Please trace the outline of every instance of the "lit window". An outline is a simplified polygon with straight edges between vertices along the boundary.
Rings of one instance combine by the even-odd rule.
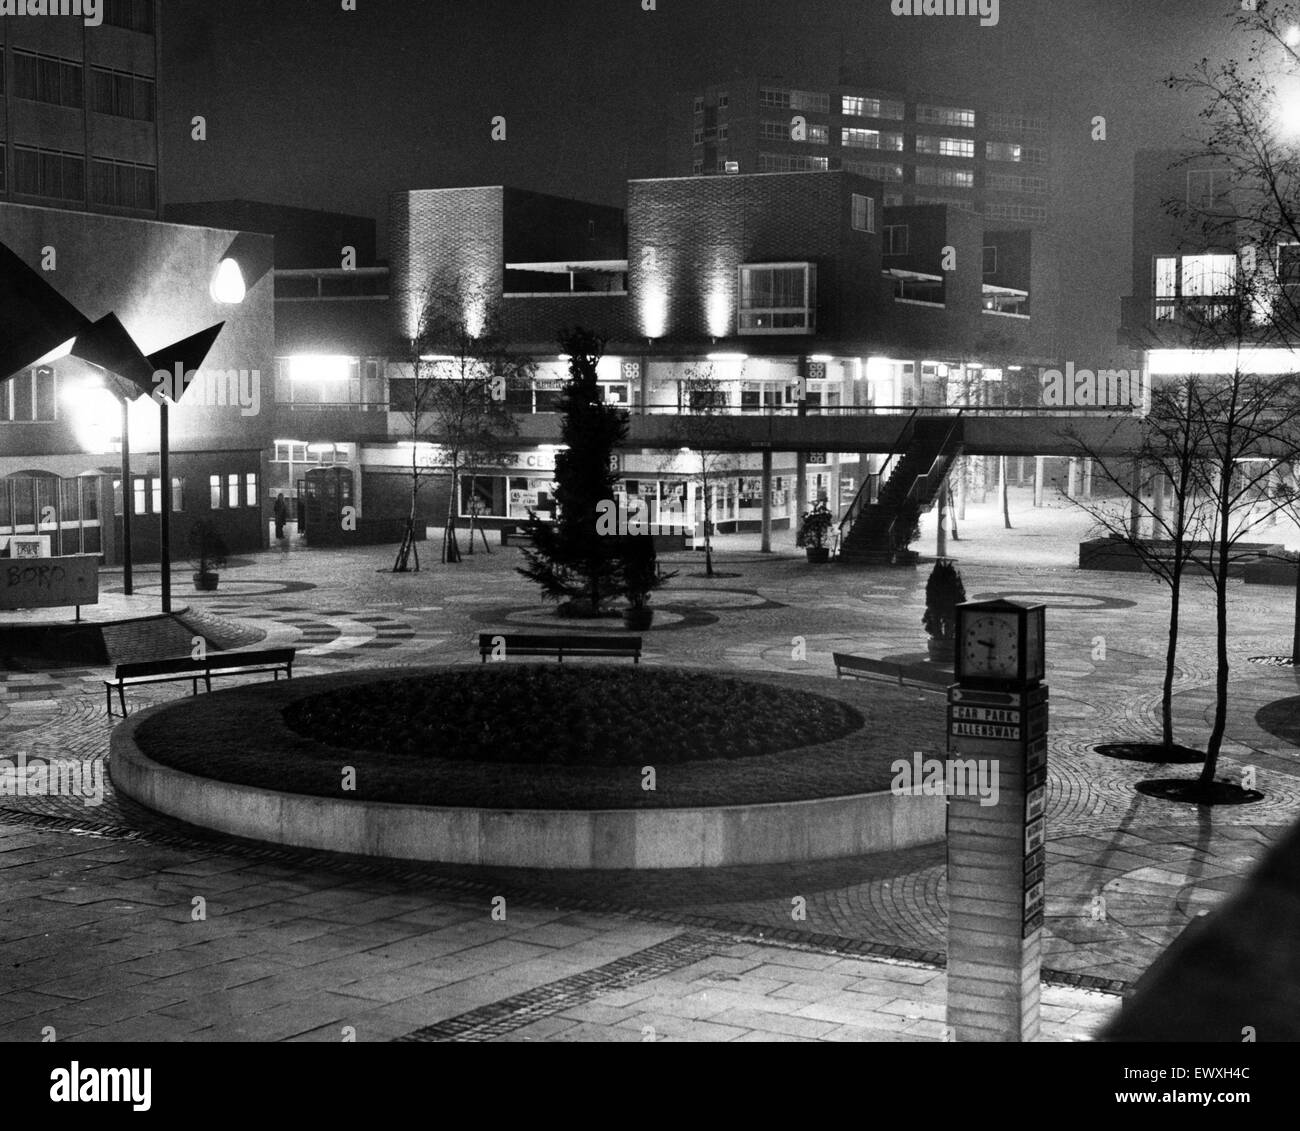
[[[222,505],[222,488],[220,475],[213,475],[209,476],[210,492],[210,508],[214,510],[220,509]]]
[[[866,97],[843,96],[841,100],[841,113],[846,116],[855,116],[894,120],[902,120],[904,116],[904,107],[902,102],[892,101]]]
[[[740,268],[740,302],[738,333],[745,334],[812,333],[815,327],[816,283],[815,265],[810,263],[745,265]]]
[[[184,509],[184,481],[180,478],[172,478],[172,491],[171,508],[173,512],[182,512]]]
[[[1182,295],[1186,297],[1231,294],[1235,284],[1237,261],[1236,255],[1202,255],[1182,257]]]
[[[259,503],[257,479],[257,474],[249,472],[245,476],[245,505],[249,507],[256,507]]]
[[[231,508],[237,508],[240,504],[240,497],[239,493],[240,485],[240,477],[235,472],[227,475],[227,505]]]
[[[916,152],[924,154],[968,158],[973,158],[975,154],[975,142],[971,139],[918,135],[916,139]]]
[[[148,513],[147,508],[147,504],[146,481],[142,478],[135,478],[133,481],[133,493],[134,497],[133,508],[133,513],[137,515],[142,515]]]
[[[901,133],[883,133],[879,131],[853,127],[842,127],[841,132],[841,144],[846,147],[903,151],[903,137]]]
[[[153,478],[151,481],[151,513],[162,513],[162,487],[160,478]]]
[[[975,110],[943,106],[933,106],[921,104],[917,106],[917,122],[964,128],[975,128]]]

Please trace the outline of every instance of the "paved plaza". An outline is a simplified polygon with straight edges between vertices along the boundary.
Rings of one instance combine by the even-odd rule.
[[[566,873],[387,863],[231,841],[151,814],[114,793],[106,775],[104,804],[88,807],[78,798],[0,798],[0,1039],[168,1040],[943,1040],[946,859],[942,845],[816,864],[693,871]],[[953,546],[970,599],[999,595],[1047,603],[1051,726],[1043,1037],[1079,1041],[1095,1034],[1139,975],[1190,922],[1225,899],[1300,810],[1296,746],[1280,736],[1298,688],[1290,670],[1247,661],[1291,650],[1293,593],[1235,583],[1231,594],[1232,710],[1219,774],[1234,777],[1253,766],[1262,804],[1206,810],[1145,798],[1131,787],[1144,777],[1193,776],[1199,767],[1154,767],[1099,757],[1092,745],[1156,735],[1167,590],[1142,574],[1082,573],[1073,568],[1080,518],[1066,509],[1016,507],[1017,530],[1003,533],[989,508],[975,514]],[[477,664],[476,634],[491,628],[535,628],[550,620],[507,547],[440,567],[429,544],[421,574],[388,574],[392,549],[272,551],[231,563],[216,594],[197,596],[177,576],[176,601],[242,640],[297,647],[296,676],[424,664]],[[704,579],[702,555],[672,555],[680,574],[659,595],[643,663],[776,673],[809,690],[834,677],[832,651],[915,661],[926,652],[921,620],[927,565],[915,572],[811,567],[783,543],[768,557],[748,538],[721,538],[717,579]],[[112,724],[104,715],[103,669],[0,672],[0,748],[103,761]],[[1198,746],[1209,731],[1213,662],[1210,591],[1194,583],[1188,586],[1176,697],[1181,741]],[[916,689],[916,712],[934,720],[934,747],[943,744],[944,696]],[[131,711],[186,694],[185,684],[129,691]],[[156,595],[158,574],[142,573],[138,593]],[[807,920],[791,921],[793,897],[805,897]],[[506,897],[506,920],[491,917],[492,897]],[[880,684],[856,684],[865,703]],[[869,736],[893,756],[889,735]]]

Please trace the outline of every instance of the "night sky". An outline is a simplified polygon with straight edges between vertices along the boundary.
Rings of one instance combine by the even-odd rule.
[[[981,29],[972,17],[894,17],[888,0],[658,0],[658,11],[644,13],[636,0],[357,0],[358,12],[344,12],[338,0],[168,0],[163,15],[165,105],[161,129],[164,194],[171,201],[239,197],[377,216],[383,233],[388,192],[409,188],[502,183],[622,206],[625,179],[669,173],[667,137],[686,124],[673,118],[672,95],[754,67],[795,80],[808,72],[834,85],[841,61],[885,86],[1014,98],[1045,107],[1055,119],[1061,233],[1069,252],[1061,284],[1068,303],[1117,322],[1119,295],[1130,293],[1132,156],[1139,147],[1175,145],[1195,127],[1196,106],[1164,89],[1162,79],[1221,49],[1236,0],[1001,0],[998,26]],[[190,141],[190,119],[197,113],[208,117],[208,141]],[[490,119],[500,113],[509,123],[506,143],[490,141]],[[1106,115],[1109,141],[1091,141],[1091,120]]]

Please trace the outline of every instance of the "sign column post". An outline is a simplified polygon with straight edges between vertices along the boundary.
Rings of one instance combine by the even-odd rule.
[[[1035,1041],[1040,1033],[1040,982],[1045,893],[1045,871],[1048,687],[1041,685],[1043,606],[1029,608],[1000,600],[958,606],[957,682],[948,691],[948,924],[947,1019],[956,1041]]]

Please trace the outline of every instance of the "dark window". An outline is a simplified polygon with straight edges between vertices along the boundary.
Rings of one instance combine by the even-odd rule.
[[[983,274],[994,274],[997,272],[998,254],[997,246],[983,246]]]
[[[91,78],[91,109],[98,113],[150,122],[155,121],[155,88],[153,80],[149,78],[100,68],[93,68]]]
[[[154,0],[104,0],[104,22],[113,26],[151,34],[155,31]]]
[[[151,211],[156,210],[157,188],[156,183],[157,175],[154,167],[117,162],[96,158],[91,160],[91,198],[93,203],[126,208]]]
[[[19,98],[79,109],[83,104],[83,71],[80,63],[54,57],[14,51],[13,95]]]
[[[85,160],[81,155],[31,148],[23,146],[14,146],[14,193],[80,202],[85,201]]]

